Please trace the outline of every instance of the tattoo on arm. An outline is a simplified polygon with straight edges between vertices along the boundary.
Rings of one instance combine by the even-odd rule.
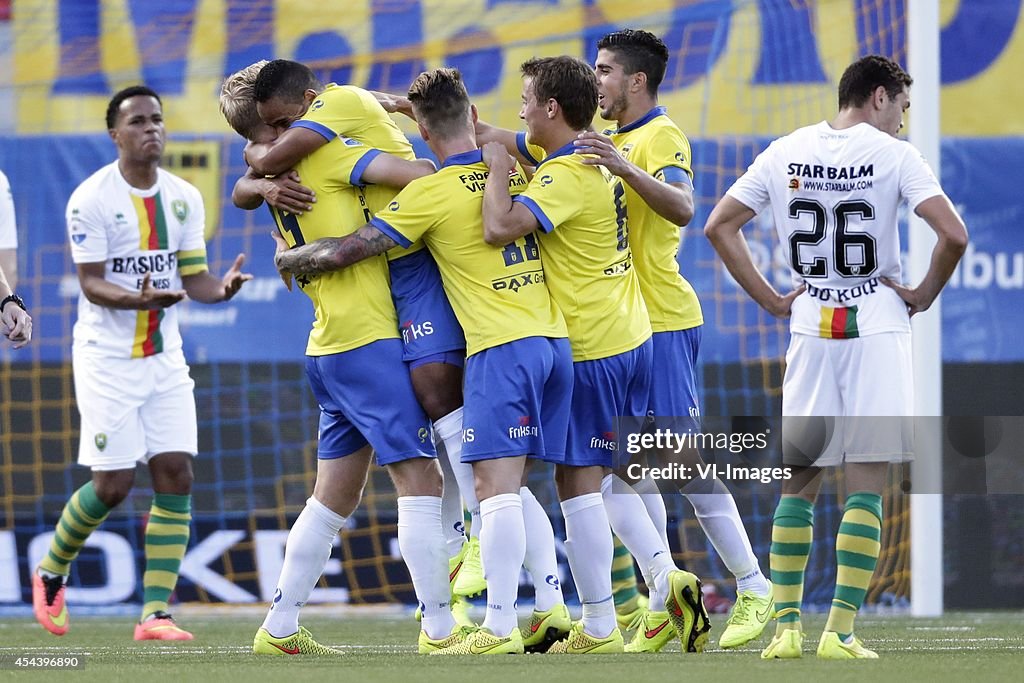
[[[354,233],[343,237],[323,238],[311,243],[282,252],[277,257],[278,268],[290,272],[295,276],[310,276],[340,270],[362,260],[382,253],[396,246],[396,242],[372,225],[367,224]]]

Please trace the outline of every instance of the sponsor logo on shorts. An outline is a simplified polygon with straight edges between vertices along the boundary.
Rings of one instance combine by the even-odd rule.
[[[590,448],[597,448],[611,451],[615,451],[618,449],[617,436],[615,432],[606,432],[601,435],[592,437],[590,444]]]
[[[410,319],[401,325],[401,333],[404,344],[409,344],[416,340],[433,334],[434,332],[432,321],[426,321],[418,324]]]
[[[425,443],[429,436],[429,432],[426,427],[420,427],[417,433],[420,443]]]
[[[519,416],[517,426],[510,426],[508,429],[509,438],[516,439],[531,437],[539,436],[539,431],[537,427],[531,424],[531,416]]]
[[[475,441],[475,433],[473,428],[467,428],[463,429],[462,436],[462,441],[465,445],[465,443],[470,443]]]
[[[94,440],[95,445],[100,452],[106,449],[108,439],[106,434],[101,432],[95,435]]]

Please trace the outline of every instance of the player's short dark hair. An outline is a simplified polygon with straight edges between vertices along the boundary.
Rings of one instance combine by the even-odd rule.
[[[543,103],[550,99],[557,101],[568,124],[575,130],[585,130],[590,126],[598,106],[598,85],[593,68],[581,60],[570,56],[558,56],[558,57],[532,58],[521,65],[522,76],[531,78],[534,95],[538,103]]]
[[[606,34],[597,44],[599,50],[604,49],[615,53],[616,59],[623,67],[626,74],[630,75],[642,72],[647,75],[647,90],[650,95],[655,96],[665,74],[669,55],[668,49],[662,40],[648,31],[631,29],[627,29]]]
[[[469,123],[470,100],[459,70],[454,68],[439,68],[421,73],[412,83],[408,92],[408,97],[415,111],[417,120],[431,133],[445,138],[460,133]]]
[[[108,103],[106,114],[106,124],[108,130],[112,130],[116,125],[120,107],[125,100],[138,96],[146,96],[155,98],[162,105],[161,99],[158,94],[153,90],[145,86],[137,85],[125,88],[115,94]]]
[[[913,81],[909,74],[896,62],[886,57],[878,55],[868,55],[851,64],[843,73],[838,88],[838,101],[839,109],[863,106],[879,86],[884,86],[890,98],[894,98],[905,89],[912,85]]]
[[[297,102],[301,100],[307,90],[322,91],[324,86],[309,67],[298,62],[281,59],[277,59],[267,63],[260,71],[254,86],[254,95],[256,102],[263,103],[274,97],[278,97],[287,102]]]

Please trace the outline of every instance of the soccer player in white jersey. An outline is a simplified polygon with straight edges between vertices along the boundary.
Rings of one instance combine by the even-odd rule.
[[[183,355],[175,305],[186,297],[205,304],[229,300],[251,276],[240,271],[245,256],[240,254],[222,279],[208,272],[203,232],[205,218],[202,197],[195,187],[158,167],[166,140],[160,96],[145,86],[134,86],[116,93],[109,103],[105,120],[119,157],[90,176],[71,195],[66,214],[71,250],[81,287],[73,348],[74,381],[81,422],[79,463],[92,469],[92,479],[74,493],[63,511],[47,553],[32,576],[34,614],[49,632],[62,636],[70,625],[64,597],[70,566],[92,532],[132,490],[137,462],[147,463],[155,494],[145,533],[146,570],[143,579],[143,609],[134,633],[135,640],[192,640],[192,635],[176,625],[166,610],[189,538],[193,460],[197,453],[197,422],[192,380]]]
[[[28,314],[23,300],[15,294],[17,283],[17,236],[14,207],[9,183],[6,176],[0,171],[0,330],[13,344],[13,348],[21,348],[31,340],[32,320]]]
[[[775,511],[770,559],[778,622],[777,633],[761,658],[799,658],[803,652],[800,613],[804,573],[812,541],[813,509],[822,467],[844,464],[847,498],[837,538],[837,583],[829,615],[816,655],[828,659],[878,658],[854,635],[853,620],[862,603],[878,558],[884,487],[890,462],[910,456],[897,418],[913,414],[910,316],[927,310],[953,272],[968,243],[965,226],[920,153],[908,143],[895,138],[910,100],[911,77],[896,63],[882,56],[867,56],[849,66],[840,80],[837,117],[796,131],[773,142],[727,192],[710,216],[704,230],[733,276],[758,304],[775,316],[791,318],[791,339],[783,385],[783,418],[872,416],[870,430],[853,422],[837,422],[837,433],[822,455],[809,464],[784,454],[797,467],[793,478],[783,482],[782,497]],[[780,294],[755,267],[740,228],[769,205],[781,243],[789,256],[795,290]],[[926,275],[916,287],[902,286],[897,211],[903,201],[929,224],[938,237]],[[799,434],[786,440],[802,444]]]
[[[654,364],[649,411],[659,427],[686,431],[691,417],[701,415],[697,387],[697,359],[704,317],[695,291],[681,274],[677,260],[681,230],[694,216],[690,143],[658,101],[658,89],[666,70],[669,54],[662,40],[647,31],[628,29],[607,34],[599,42],[595,70],[599,84],[601,117],[618,125],[603,133],[585,132],[576,143],[578,152],[593,156],[584,162],[600,164],[624,181],[631,247],[641,288],[650,314],[653,331]],[[723,648],[737,647],[759,636],[769,621],[772,609],[772,587],[760,570],[733,497],[722,481],[696,478],[682,487],[682,493],[693,506],[696,518],[737,582],[737,602],[719,642]],[[668,618],[659,607],[645,615],[627,649],[631,651],[658,651],[672,636],[656,627]],[[615,518],[635,514],[636,500],[629,496],[612,494],[612,475],[607,476],[603,490],[614,529],[622,526]],[[655,487],[641,497],[667,546],[665,505]],[[628,534],[621,537],[637,558],[652,555],[641,538]],[[696,450],[685,454],[691,466],[701,460]],[[639,490],[653,482],[649,480],[637,483]],[[660,606],[662,601],[656,597],[651,603]]]

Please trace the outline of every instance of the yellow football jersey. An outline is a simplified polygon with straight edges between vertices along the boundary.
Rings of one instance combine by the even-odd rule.
[[[368,147],[408,160],[416,158],[411,144],[394,121],[369,91],[350,85],[338,85],[332,83],[312,102],[304,116],[294,123],[292,127],[304,127],[319,133],[328,140],[340,136],[357,140]],[[369,185],[364,188],[365,197],[370,213],[375,213],[387,206],[396,194],[396,187]],[[399,258],[423,248],[422,242],[417,241],[407,248],[396,248],[387,253],[389,259]]]
[[[377,340],[398,337],[397,317],[390,294],[389,276],[386,259],[381,255],[360,262],[342,270],[300,280],[299,285],[314,303],[315,319],[307,344],[306,355],[319,356],[351,350]],[[370,219],[359,187],[361,170],[379,151],[369,149],[354,140],[336,137],[301,161],[296,168],[304,184],[317,193],[317,200],[311,211],[299,216],[271,209],[283,237],[290,246],[301,245],[326,237],[339,237],[353,232]]]
[[[547,289],[537,238],[533,233],[503,247],[489,246],[483,239],[482,201],[488,171],[479,150],[450,156],[437,173],[414,181],[399,193],[389,207],[377,214],[370,222],[402,245],[422,237],[437,262],[446,292],[466,337],[468,355],[515,340],[535,336],[558,338],[567,336],[566,323]],[[528,185],[519,169],[509,179],[511,193],[518,194]]]
[[[540,244],[551,293],[566,319],[574,361],[596,360],[632,350],[649,338],[652,332],[647,311],[634,270],[629,246],[622,184],[601,167],[584,165],[570,143],[543,159],[526,190],[514,200],[528,207],[541,224]]]
[[[629,221],[629,238],[642,293],[648,307],[653,331],[658,332],[684,330],[703,324],[702,310],[694,289],[680,273],[677,258],[680,241],[680,228],[654,211],[632,188],[625,184],[625,195]],[[611,137],[622,156],[662,182],[683,182],[692,186],[691,151],[687,138],[666,114],[665,108],[660,106],[653,109],[640,119],[618,130],[604,131]]]

